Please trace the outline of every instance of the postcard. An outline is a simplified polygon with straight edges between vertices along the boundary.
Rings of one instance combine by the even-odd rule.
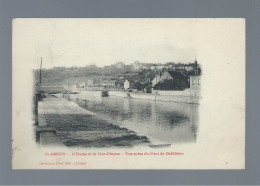
[[[12,47],[12,169],[18,169],[213,169],[245,169],[245,22],[245,18],[17,18],[13,20]]]

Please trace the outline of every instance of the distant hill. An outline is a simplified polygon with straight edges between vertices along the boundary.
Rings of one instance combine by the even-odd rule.
[[[105,80],[117,80],[121,85],[126,79],[132,82],[138,82],[142,84],[149,84],[156,74],[160,74],[167,70],[173,70],[180,71],[189,76],[194,74],[194,69],[201,71],[199,66],[196,61],[192,63],[187,64],[179,63],[154,64],[135,63],[134,65],[125,65],[123,62],[119,62],[113,65],[102,67],[97,67],[96,65],[92,65],[84,67],[78,67],[76,66],[68,68],[66,67],[56,67],[49,69],[42,69],[41,77],[41,86],[61,86],[73,84],[77,85],[88,80],[94,80],[97,84]],[[35,84],[38,82],[39,76],[39,70],[34,70]],[[136,65],[139,65],[137,69]]]

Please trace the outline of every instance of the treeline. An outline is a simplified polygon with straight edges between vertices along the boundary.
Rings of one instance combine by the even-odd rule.
[[[59,85],[76,82],[79,81],[85,81],[89,78],[104,77],[116,78],[121,75],[124,74],[128,74],[132,73],[133,69],[130,65],[125,65],[119,68],[113,65],[104,67],[98,67],[95,65],[89,65],[91,66],[81,67],[68,67],[70,68],[64,67],[54,67],[50,69],[42,69],[41,72],[42,85]],[[36,81],[39,79],[39,70],[34,70],[34,77]]]
[[[173,64],[169,63],[165,64],[165,68],[158,70],[153,70],[145,68],[140,70],[133,70],[133,65],[126,65],[120,62],[110,66],[100,67],[95,66],[97,65],[92,65],[84,67],[79,67],[75,66],[73,67],[54,67],[50,69],[42,69],[41,74],[41,85],[59,85],[78,84],[82,82],[85,82],[90,79],[97,81],[95,82],[100,82],[104,80],[116,80],[122,84],[126,79],[134,82],[138,82],[142,84],[149,84],[154,77],[158,74],[162,74],[165,70],[174,70],[166,67]],[[196,69],[200,74],[201,68],[195,63],[193,64],[175,64],[174,71],[180,71],[187,76],[194,75]],[[34,70],[35,84],[39,81],[39,68],[38,70]],[[187,70],[184,68],[188,66]]]

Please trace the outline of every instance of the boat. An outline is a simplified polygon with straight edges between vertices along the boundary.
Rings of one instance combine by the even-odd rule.
[[[102,90],[102,97],[108,97],[109,96],[108,91],[109,90]]]

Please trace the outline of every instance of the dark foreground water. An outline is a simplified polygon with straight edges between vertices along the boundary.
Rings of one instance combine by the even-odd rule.
[[[195,104],[191,104],[168,102],[158,102],[147,100],[130,99],[119,97],[100,97],[100,95],[88,95],[83,98],[87,100],[85,108],[95,113],[99,116],[112,122],[120,126],[125,127],[134,131],[138,134],[147,136],[153,144],[178,143],[192,143],[196,142],[196,138],[198,129],[198,109],[199,105]]]

